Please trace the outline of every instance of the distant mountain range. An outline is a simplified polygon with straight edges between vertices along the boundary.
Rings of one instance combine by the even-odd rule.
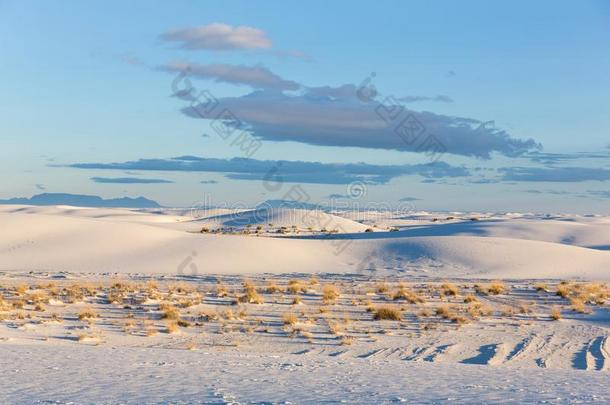
[[[142,197],[133,198],[127,197],[111,199],[104,199],[98,196],[61,193],[44,193],[35,195],[30,198],[14,198],[6,200],[0,200],[0,204],[39,205],[37,206],[58,205],[65,205],[85,207],[98,207],[141,208],[158,208],[162,206],[152,200]]]

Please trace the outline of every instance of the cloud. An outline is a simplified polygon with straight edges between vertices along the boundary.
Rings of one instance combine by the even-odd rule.
[[[46,188],[47,187],[43,184],[35,184],[36,189],[41,190],[45,190]]]
[[[561,195],[569,195],[574,194],[567,191],[561,190],[544,190],[531,189],[523,191],[526,193],[533,194],[542,194]]]
[[[418,112],[393,104],[391,100],[366,102],[358,98],[358,87],[349,84],[338,87],[325,87],[309,88],[300,94],[288,95],[279,91],[261,90],[242,96],[219,98],[212,108],[208,101],[183,108],[182,112],[193,118],[216,119],[222,111],[229,111],[237,118],[229,124],[234,127],[250,131],[254,137],[271,141],[291,141],[320,146],[344,146],[416,152],[437,156],[446,153],[487,159],[495,152],[511,157],[519,156],[529,151],[539,149],[540,145],[531,139],[523,140],[512,137],[507,132],[487,123],[474,119],[442,115],[429,112]]]
[[[203,180],[199,182],[201,183],[199,184],[216,184],[219,182],[215,180]]]
[[[560,153],[556,153],[534,151],[525,155],[532,161],[546,165],[554,165],[556,164],[574,161],[593,160],[600,160],[606,163],[610,156],[610,151],[582,152]]]
[[[610,199],[610,191],[602,190],[588,190],[587,193],[592,196],[599,198],[608,199]]]
[[[159,70],[171,73],[182,73],[193,77],[238,85],[247,85],[257,89],[288,90],[296,90],[301,86],[293,81],[283,79],[266,68],[260,65],[253,66],[222,64],[213,64],[203,65],[178,61],[174,61],[158,67]]]
[[[417,201],[421,200],[421,199],[413,197],[404,197],[398,200],[401,202],[410,202]]]
[[[438,95],[433,97],[425,96],[406,96],[397,99],[400,101],[406,103],[420,102],[427,101],[439,102],[448,103],[452,103],[455,101],[451,97],[444,95]]]
[[[350,196],[343,194],[339,194],[333,193],[328,195],[327,198],[332,199],[349,199],[350,197]]]
[[[97,183],[122,184],[154,184],[173,183],[173,181],[161,179],[134,178],[134,177],[113,178],[97,177],[91,177],[90,180]]]
[[[605,181],[610,180],[610,170],[599,168],[571,167],[554,167],[550,168],[528,167],[512,167],[508,168],[501,168],[497,170],[503,174],[502,180],[528,182],[573,182],[596,181]]]
[[[238,26],[234,27],[230,25],[221,23],[214,23],[208,25],[188,28],[176,29],[168,31],[160,36],[162,40],[170,42],[177,42],[181,48],[192,50],[213,50],[218,51],[239,50],[267,49],[272,47],[272,41],[266,37],[265,32],[256,28],[245,26]]]
[[[466,168],[454,166],[442,162],[408,165],[374,165],[363,163],[329,163],[294,161],[259,160],[247,158],[237,158],[229,159],[207,158],[192,156],[183,156],[167,159],[147,159],[118,163],[75,163],[67,166],[82,169],[91,169],[155,171],[208,172],[224,173],[226,177],[231,179],[320,184],[348,184],[358,180],[372,184],[384,184],[396,177],[407,175],[416,175],[427,178],[462,177],[470,174]]]

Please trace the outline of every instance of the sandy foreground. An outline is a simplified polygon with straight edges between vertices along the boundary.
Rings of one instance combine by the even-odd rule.
[[[0,206],[0,356],[4,378],[0,379],[0,403],[364,403],[609,403],[610,359],[610,302],[607,282],[610,278],[610,219],[606,217],[425,213],[311,214],[299,209],[271,213],[225,212],[190,213],[178,210],[131,210],[58,207]]]

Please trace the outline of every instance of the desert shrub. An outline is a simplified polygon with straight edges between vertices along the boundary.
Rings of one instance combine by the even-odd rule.
[[[258,304],[262,304],[264,301],[262,297],[258,294],[254,286],[251,282],[247,281],[243,283],[244,285],[245,294],[238,298],[238,302],[247,303]]]
[[[503,282],[499,281],[494,281],[489,285],[488,290],[491,295],[496,295],[505,294],[507,290],[506,286]]]
[[[548,286],[544,283],[536,283],[534,286],[535,290],[539,292],[547,292],[549,291]]]
[[[90,308],[86,308],[88,309],[83,309],[78,315],[78,319],[81,320],[89,319],[97,317],[97,313],[96,313]]]
[[[402,318],[402,313],[399,308],[388,306],[375,307],[374,312],[373,319],[378,320],[391,320],[400,321]]]
[[[298,319],[296,314],[289,312],[287,312],[282,315],[282,320],[285,326],[286,325],[293,325],[297,323]]]
[[[507,288],[505,284],[500,281],[494,281],[489,284],[485,286],[482,286],[478,284],[475,284],[474,288],[477,293],[484,295],[499,295],[507,293]]]
[[[292,294],[297,294],[300,292],[304,292],[306,291],[306,287],[302,285],[302,283],[298,280],[290,280],[288,283],[287,291]]]
[[[566,283],[567,284],[560,284],[557,286],[556,295],[561,297],[564,298],[568,298],[570,295],[572,290],[572,286],[571,285]]]
[[[282,290],[275,282],[271,281],[269,281],[266,288],[266,292],[269,294],[281,293],[282,291]]]
[[[440,288],[441,290],[441,295],[444,296],[455,296],[459,294],[459,288],[455,285],[451,283],[443,283]]]
[[[327,284],[323,286],[322,291],[322,297],[323,301],[325,304],[329,304],[333,303],[339,298],[340,294],[339,289],[335,286],[331,284]]]
[[[590,312],[586,306],[584,301],[580,298],[576,297],[572,297],[570,298],[571,308],[572,310],[579,313],[586,313]]]
[[[344,346],[347,345],[351,345],[354,341],[355,340],[354,337],[350,336],[342,336],[340,341],[340,345]]]
[[[176,307],[171,304],[165,303],[164,303],[160,305],[160,309],[162,312],[162,314],[161,319],[175,320],[179,319],[180,315],[179,311]]]
[[[179,327],[177,322],[174,320],[168,320],[165,325],[166,327],[165,332],[171,334],[178,332],[179,331]]]
[[[385,282],[378,282],[376,286],[376,292],[381,294],[385,293],[389,291],[389,287],[387,283]]]
[[[419,303],[423,303],[426,301],[421,297],[414,292],[401,284],[393,294],[392,297],[393,300],[398,300],[403,299],[407,301],[412,304]]]
[[[478,302],[478,300],[475,295],[471,294],[468,294],[464,299],[464,303],[467,303]]]
[[[440,306],[438,306],[435,311],[436,315],[446,319],[449,319],[452,314],[452,312],[448,305],[442,305]]]
[[[561,311],[562,310],[558,307],[553,307],[551,310],[551,311],[550,315],[553,320],[560,320],[562,316]]]

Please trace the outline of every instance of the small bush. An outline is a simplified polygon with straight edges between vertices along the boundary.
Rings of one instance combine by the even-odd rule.
[[[175,320],[179,319],[180,315],[180,313],[178,309],[172,305],[171,304],[167,304],[163,303],[165,304],[161,304],[160,308],[162,312],[162,319]]]
[[[441,295],[444,296],[457,296],[459,293],[459,288],[455,285],[451,283],[443,283],[441,286]]]
[[[298,320],[297,315],[293,313],[288,312],[283,314],[282,319],[284,325],[292,325],[296,324]]]
[[[505,284],[499,281],[494,281],[489,285],[488,290],[490,294],[495,295],[505,294],[507,290],[507,288]]]
[[[562,316],[561,311],[559,307],[555,307],[553,308],[552,309],[550,315],[552,319],[556,321],[561,319]]]
[[[478,302],[478,300],[475,295],[471,294],[468,294],[464,299],[464,303],[467,303]]]
[[[322,290],[322,294],[323,302],[326,304],[330,304],[335,302],[337,298],[339,298],[340,294],[339,289],[335,286],[331,284],[328,284],[323,286]]]
[[[412,304],[419,303],[423,303],[426,301],[421,297],[414,292],[406,287],[401,285],[393,294],[392,297],[393,300],[398,300],[403,299],[407,301]]]
[[[93,310],[89,308],[90,309],[85,309],[81,311],[78,315],[78,319],[81,320],[89,319],[97,317],[97,315]]]
[[[374,314],[373,318],[376,320],[390,320],[399,321],[402,319],[402,315],[401,311],[397,308],[388,306],[381,306],[383,307],[378,307],[374,309]]]
[[[176,321],[171,320],[167,322],[166,323],[166,333],[171,334],[175,333],[179,331],[179,327]]]

